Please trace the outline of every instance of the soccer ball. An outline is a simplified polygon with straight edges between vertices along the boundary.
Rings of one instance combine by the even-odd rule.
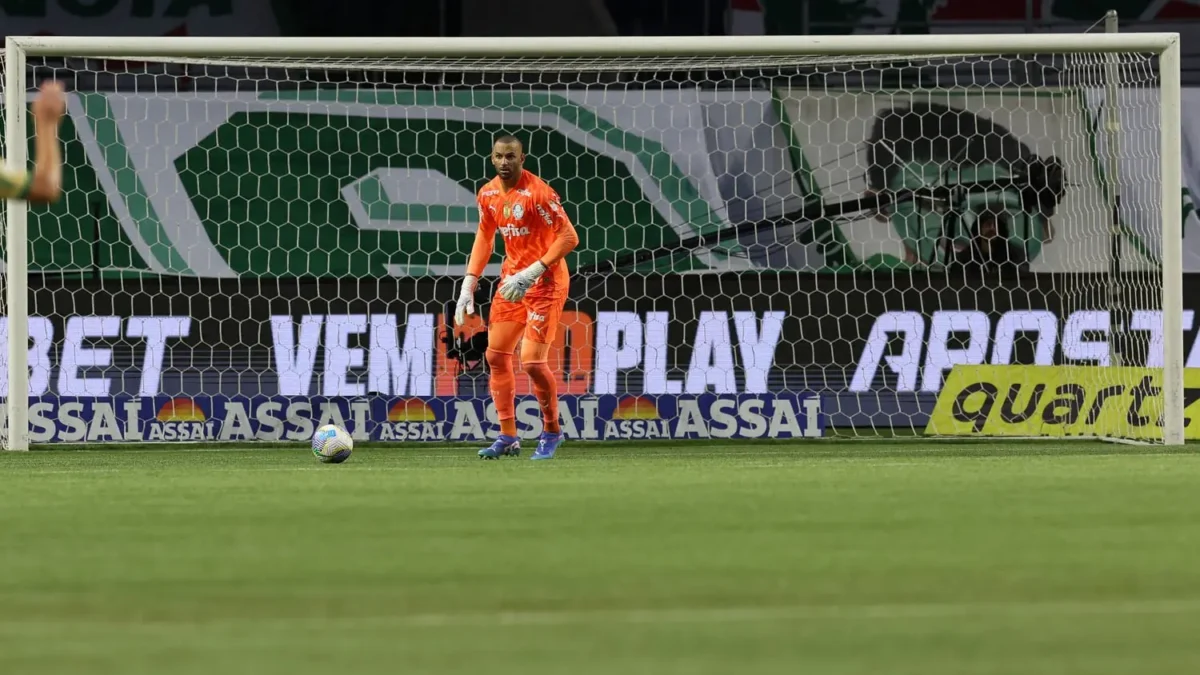
[[[353,439],[347,431],[335,425],[324,425],[317,430],[313,437],[312,446],[313,453],[321,462],[335,464],[344,462],[351,455],[353,447]]]

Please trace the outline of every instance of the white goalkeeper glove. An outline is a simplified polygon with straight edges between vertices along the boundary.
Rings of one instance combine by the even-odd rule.
[[[466,275],[462,283],[454,314],[455,325],[461,326],[465,323],[467,314],[475,314],[473,298],[478,282],[478,278],[473,275]]]
[[[498,292],[501,297],[511,302],[517,302],[523,299],[528,290],[532,287],[546,270],[545,265],[538,261],[521,271],[505,279],[501,285]]]

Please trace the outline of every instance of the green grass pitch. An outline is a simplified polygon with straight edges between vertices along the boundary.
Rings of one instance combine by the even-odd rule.
[[[1084,443],[823,442],[738,444],[566,444],[554,462],[478,461],[474,447],[418,445],[358,449],[344,466],[321,465],[303,447],[234,449],[118,449],[0,453],[0,674],[280,674],[329,673],[630,675],[783,674],[1168,674],[1200,672],[1200,453]]]

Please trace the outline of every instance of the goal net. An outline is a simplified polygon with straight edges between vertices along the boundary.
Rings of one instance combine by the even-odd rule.
[[[1169,443],[1181,440],[1184,339],[1195,334],[1178,285],[1179,170],[1162,171],[1164,157],[1178,161],[1178,61],[1171,35],[1048,35],[719,40],[547,40],[541,56],[497,55],[464,41],[120,40],[9,38],[6,121],[9,158],[33,166],[33,127],[11,128],[41,81],[55,77],[68,87],[63,197],[51,205],[9,204],[5,247],[24,246],[28,262],[4,275],[7,297],[28,299],[0,323],[6,341],[3,394],[24,383],[30,396],[7,398],[5,443],[302,441],[324,422],[344,425],[358,440],[481,442],[498,431],[483,354],[501,247],[481,283],[479,317],[460,329],[447,321],[479,219],[476,191],[494,174],[488,159],[493,138],[512,133],[525,144],[529,169],[555,188],[581,239],[571,256],[572,289],[551,352],[566,434],[577,439],[886,437],[905,436],[1089,436]],[[536,435],[542,426],[529,383],[519,375],[517,416],[522,435]],[[538,213],[511,213],[515,225]]]

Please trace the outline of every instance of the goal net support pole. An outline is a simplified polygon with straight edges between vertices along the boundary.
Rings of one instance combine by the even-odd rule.
[[[1159,71],[1161,91],[1162,241],[1164,360],[1163,383],[1164,407],[1164,442],[1168,445],[1182,445],[1184,441],[1184,398],[1183,297],[1182,219],[1182,158],[1181,59],[1178,35],[1170,35],[1160,49]]]
[[[1114,335],[1119,332],[1119,327],[1127,318],[1125,308],[1121,307],[1120,281],[1122,248],[1120,192],[1121,188],[1120,165],[1120,123],[1118,107],[1115,103],[1119,100],[1120,72],[1119,54],[1106,54],[1105,63],[1106,84],[1105,93],[1105,131],[1107,147],[1106,158],[1106,174],[1111,187],[1107,190],[1111,215],[1109,288],[1108,292],[1110,333]],[[1120,366],[1124,364],[1126,356],[1124,341],[1112,339],[1110,343],[1111,365]],[[1119,25],[1117,13],[1111,9],[1104,17],[1104,29],[1106,33],[1117,33]]]
[[[26,166],[26,103],[31,84],[27,79],[27,57],[62,57],[152,61],[270,63],[311,61],[318,67],[354,69],[361,61],[430,59],[443,62],[497,59],[675,59],[672,68],[687,69],[692,58],[709,63],[731,57],[812,57],[816,61],[877,57],[912,58],[1140,53],[1157,57],[1160,104],[1161,232],[1161,285],[1164,425],[1162,441],[1171,445],[1183,443],[1183,391],[1184,357],[1182,315],[1183,297],[1181,235],[1181,170],[1180,47],[1177,33],[1111,33],[1087,34],[824,36],[561,38],[233,38],[7,37],[4,53],[6,150],[10,164]],[[10,199],[7,205],[6,245],[8,392],[27,392],[29,384],[27,334],[29,314],[28,216],[26,203]],[[24,450],[29,447],[29,402],[24,394],[7,396],[8,449]]]
[[[7,338],[7,378],[9,394],[6,398],[7,410],[8,450],[27,450],[29,446],[27,427],[29,404],[27,396],[12,394],[28,390],[28,306],[27,223],[28,205],[24,200],[9,199],[7,203],[5,225]],[[10,38],[5,49],[4,76],[5,130],[7,161],[10,166],[23,167],[27,165],[25,51],[16,41]]]

